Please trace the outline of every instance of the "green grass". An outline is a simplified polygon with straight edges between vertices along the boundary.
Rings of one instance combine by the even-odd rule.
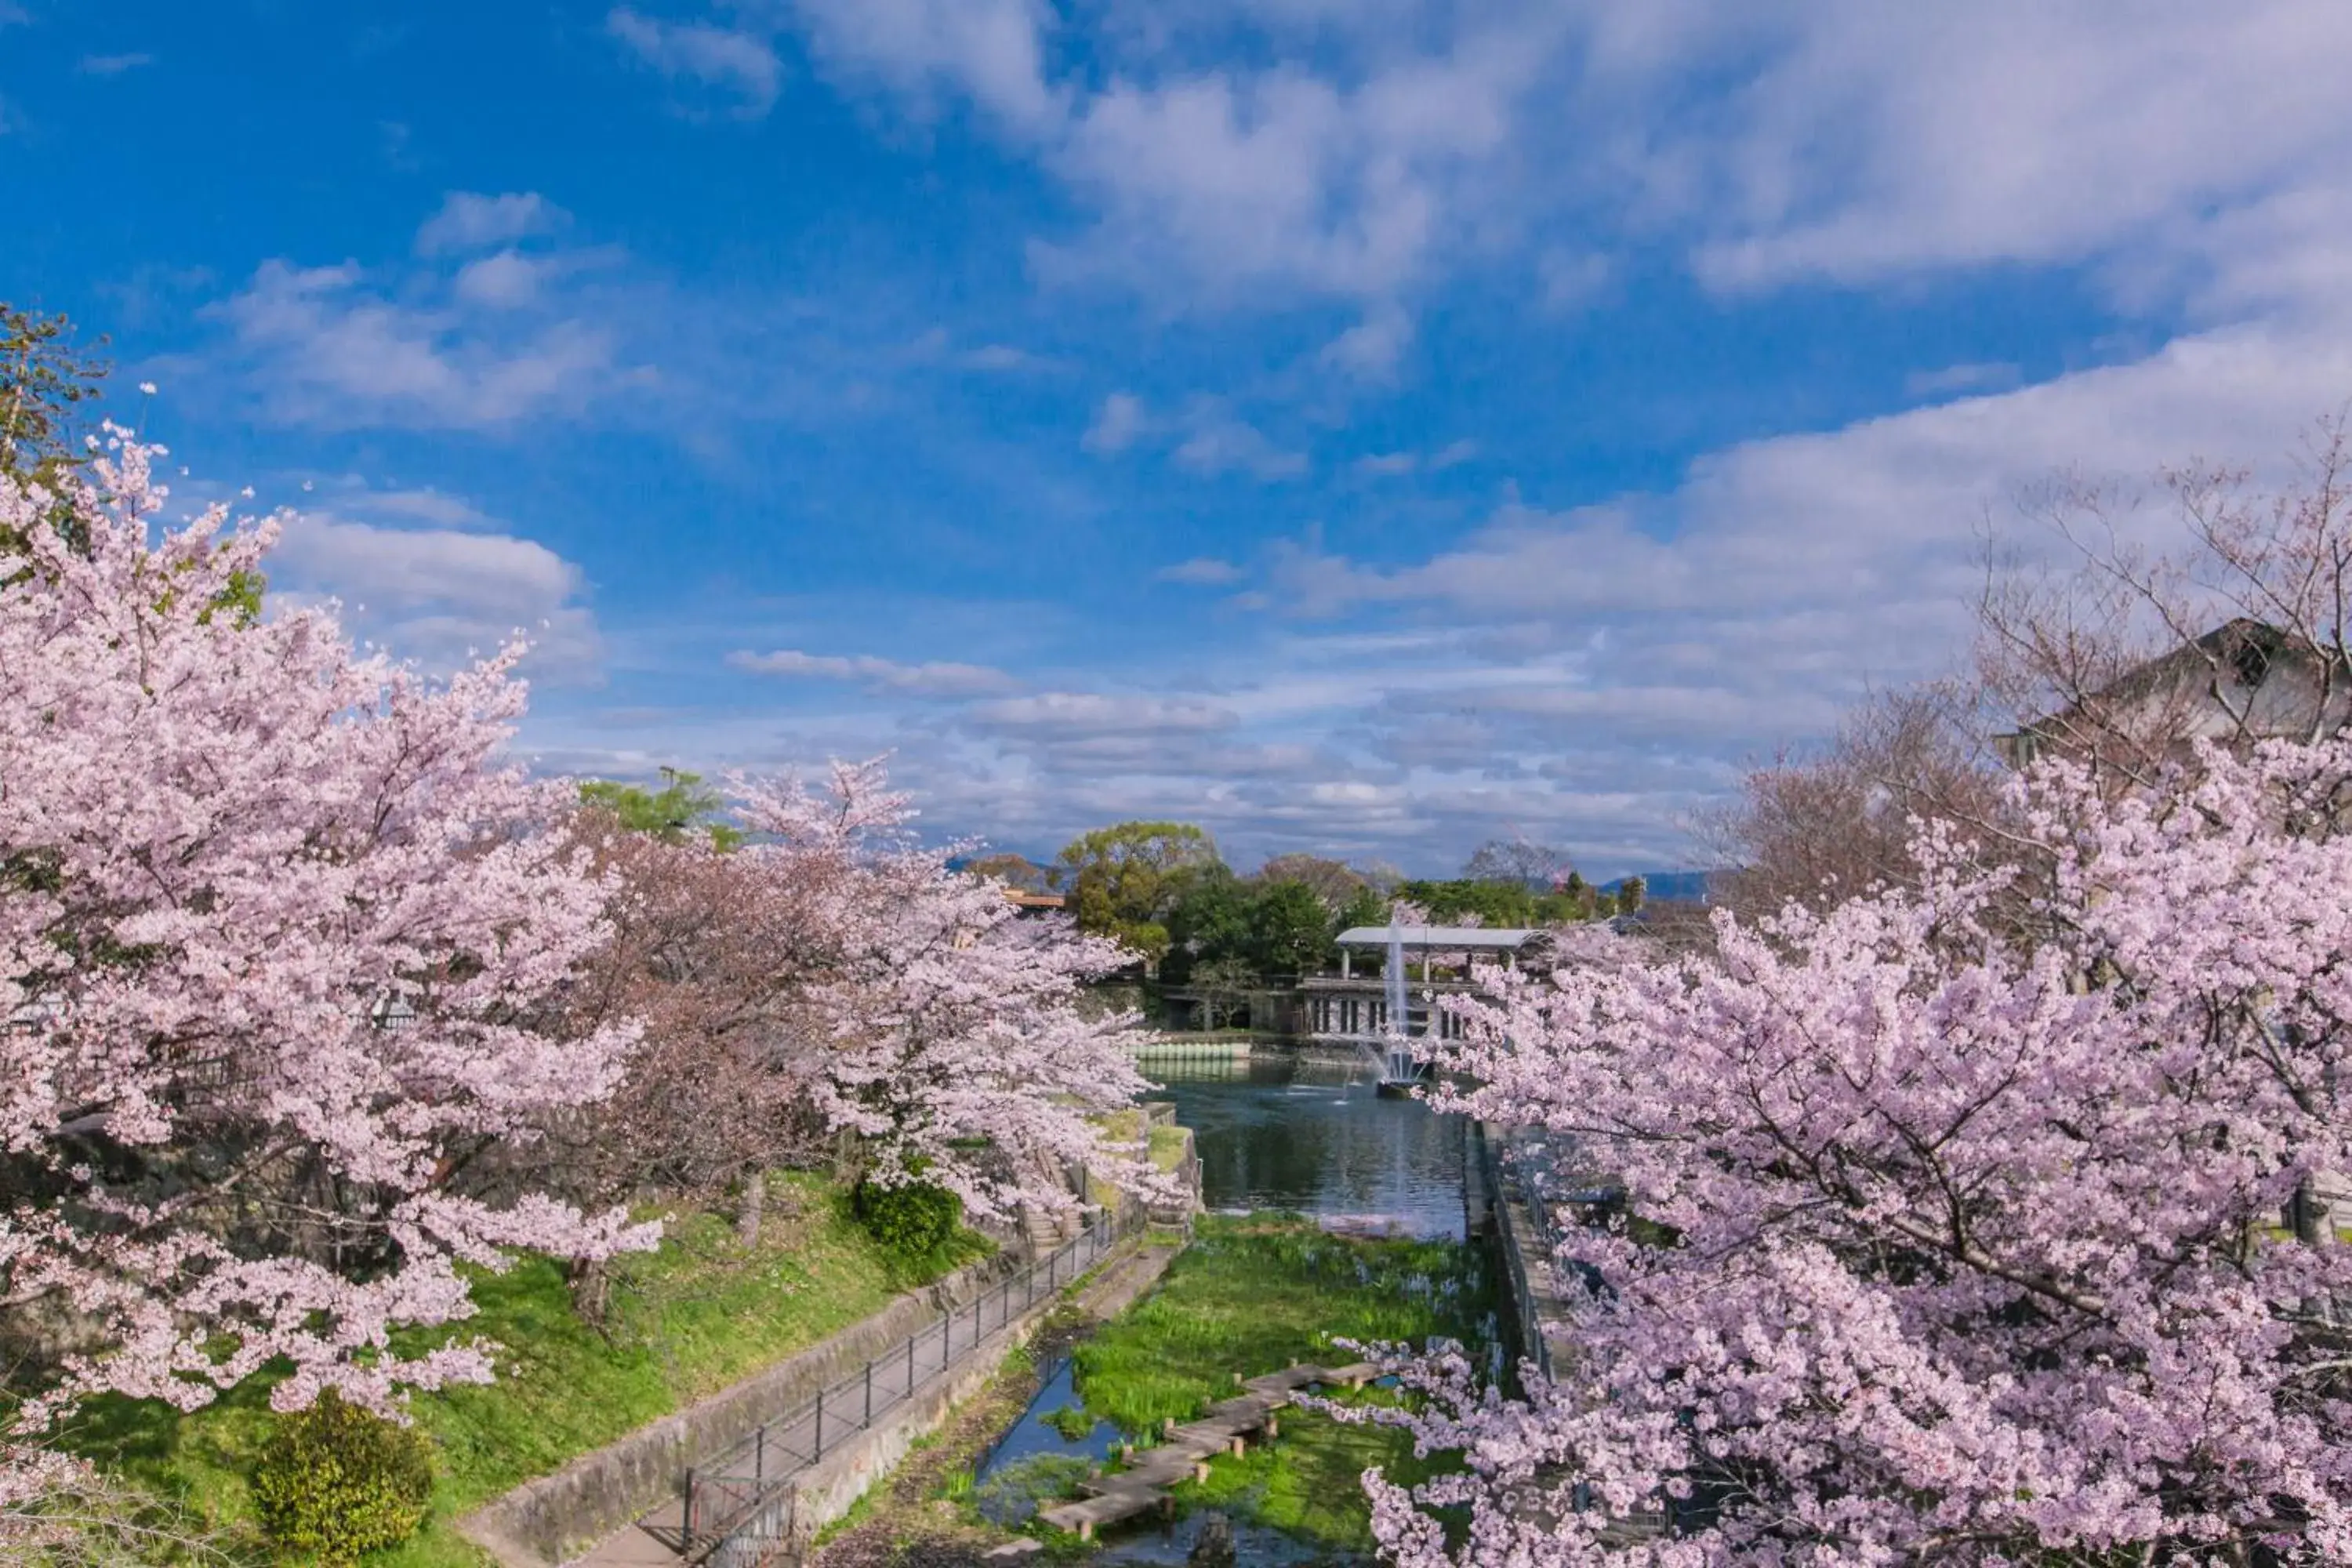
[[[1173,1492],[1181,1507],[1214,1507],[1265,1526],[1330,1547],[1368,1554],[1375,1548],[1360,1479],[1365,1470],[1379,1467],[1391,1483],[1408,1487],[1458,1465],[1450,1455],[1416,1458],[1410,1437],[1393,1428],[1341,1422],[1316,1412],[1291,1409],[1281,1415],[1279,1438],[1250,1447],[1242,1458],[1213,1460],[1206,1483],[1180,1485]]]
[[[452,1329],[404,1335],[403,1351],[478,1334],[499,1343],[497,1384],[416,1394],[410,1411],[436,1450],[434,1516],[412,1542],[369,1560],[386,1568],[468,1568],[488,1560],[457,1534],[450,1522],[507,1489],[717,1391],[879,1310],[896,1294],[982,1254],[987,1245],[966,1232],[935,1257],[911,1261],[888,1256],[854,1221],[845,1197],[819,1176],[793,1173],[774,1178],[768,1221],[759,1247],[741,1248],[727,1218],[704,1213],[672,1214],[658,1252],[622,1260],[616,1268],[608,1322],[602,1333],[576,1315],[559,1263],[528,1256],[506,1273],[476,1278],[477,1316]],[[87,1408],[73,1436],[78,1450],[234,1528],[253,1517],[245,1479],[269,1430],[268,1378],[254,1378],[206,1410],[183,1416],[156,1402],[107,1399]]]
[[[1172,1173],[1178,1169],[1192,1144],[1188,1129],[1171,1126],[1153,1126],[1150,1132],[1149,1158],[1151,1164],[1161,1173]]]
[[[1333,1341],[1424,1342],[1434,1335],[1476,1343],[1493,1331],[1491,1298],[1476,1257],[1464,1247],[1444,1242],[1360,1241],[1332,1237],[1291,1215],[1212,1216],[1202,1217],[1193,1245],[1176,1258],[1157,1290],[1076,1349],[1076,1388],[1087,1407],[1148,1442],[1164,1419],[1190,1420],[1234,1392],[1234,1375],[1253,1376],[1302,1361],[1340,1365],[1360,1358]],[[1397,1484],[1411,1485],[1453,1465],[1449,1457],[1415,1459],[1410,1437],[1393,1427],[1344,1422],[1296,1408],[1281,1414],[1278,1439],[1212,1462],[1208,1482],[1177,1489],[1180,1502],[1217,1506],[1267,1526],[1347,1552],[1370,1552],[1369,1508],[1359,1483],[1363,1470],[1378,1466]],[[1357,1398],[1385,1403],[1395,1395],[1372,1388]]]
[[[1137,1436],[1155,1432],[1165,1418],[1189,1420],[1234,1391],[1234,1373],[1253,1376],[1298,1362],[1347,1363],[1359,1358],[1333,1341],[1422,1342],[1433,1334],[1469,1341],[1482,1333],[1490,1309],[1482,1274],[1467,1249],[1447,1242],[1360,1241],[1331,1236],[1294,1216],[1204,1216],[1199,1221],[1193,1244],[1177,1256],[1157,1290],[1075,1351],[1077,1387],[1088,1407]]]

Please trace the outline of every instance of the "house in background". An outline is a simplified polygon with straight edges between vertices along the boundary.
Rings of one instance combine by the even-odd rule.
[[[2316,647],[2307,640],[2255,619],[2240,617],[2134,668],[2063,709],[2010,733],[1994,737],[1994,747],[2011,766],[2022,766],[2046,754],[2130,763],[2177,753],[2197,739],[2232,743],[2271,738],[2315,739],[2352,724],[2352,676],[2340,651]]]

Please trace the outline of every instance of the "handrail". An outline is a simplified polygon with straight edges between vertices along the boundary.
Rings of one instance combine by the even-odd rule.
[[[778,1539],[790,1531],[790,1483],[824,1455],[953,1370],[958,1354],[968,1354],[988,1336],[1081,1275],[1149,1220],[1137,1205],[1114,1218],[1096,1212],[1076,1237],[961,1306],[951,1308],[792,1409],[764,1423],[728,1450],[687,1470],[682,1484],[681,1549],[688,1561],[699,1561],[754,1524],[762,1539]]]

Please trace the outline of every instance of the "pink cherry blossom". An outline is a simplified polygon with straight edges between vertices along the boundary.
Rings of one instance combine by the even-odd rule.
[[[887,1185],[919,1176],[955,1192],[976,1219],[1000,1220],[1019,1205],[1062,1213],[1076,1206],[1066,1171],[1087,1165],[1139,1191],[1156,1193],[1166,1184],[1139,1162],[1139,1150],[1107,1139],[1103,1114],[1129,1106],[1149,1087],[1132,1064],[1132,1018],[1091,1006],[1083,986],[1133,962],[1114,942],[1077,932],[1066,919],[1021,919],[998,884],[949,869],[957,847],[924,848],[911,837],[908,800],[887,790],[880,763],[835,764],[823,790],[792,780],[736,780],[742,823],[767,841],[745,848],[779,884],[825,889],[825,951],[807,988],[808,1017],[824,1047],[805,1058],[809,1091],[826,1123],[862,1141],[874,1179]]]
[[[1571,1152],[1585,1175],[1622,1188],[1624,1211],[1567,1227],[1555,1270],[1570,1300],[1566,1357],[1516,1400],[1482,1388],[1461,1356],[1410,1364],[1427,1403],[1407,1420],[1426,1447],[1464,1450],[1469,1468],[1409,1491],[1372,1476],[1376,1531],[1391,1558],[1412,1568],[1441,1564],[2227,1563],[2352,1563],[2352,1247],[2282,1228],[2282,1210],[2327,1173],[2352,1170],[2346,1057],[2352,1041],[2352,741],[2201,751],[2162,787],[2116,800],[2054,763],[2011,785],[2017,841],[1987,857],[1947,830],[1919,829],[1920,885],[1752,925],[1718,913],[1715,952],[1635,963],[1570,963],[1468,1013],[1470,1038],[1441,1049],[1473,1081],[1452,1103]],[[1467,1541],[1450,1548],[1431,1507],[1465,1510]]]
[[[221,507],[164,528],[149,450],[113,430],[87,475],[56,496],[0,479],[0,1310],[59,1348],[49,1386],[18,1414],[26,1432],[102,1389],[194,1408],[268,1364],[289,1371],[272,1398],[297,1406],[328,1385],[383,1409],[404,1389],[488,1378],[483,1349],[461,1341],[415,1355],[392,1351],[394,1328],[462,1321],[472,1310],[459,1261],[498,1268],[517,1247],[589,1258],[652,1245],[653,1232],[615,1214],[588,1215],[521,1188],[464,1185],[467,1158],[492,1142],[527,1145],[536,1119],[606,1093],[635,1040],[625,1021],[575,1033],[554,1026],[564,988],[603,938],[607,886],[547,830],[568,795],[498,759],[524,700],[513,647],[443,682],[353,650],[327,612],[288,607],[249,625],[226,602],[277,535],[275,521],[232,522]]]

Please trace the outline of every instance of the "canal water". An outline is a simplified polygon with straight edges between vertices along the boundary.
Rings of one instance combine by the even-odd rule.
[[[1375,1068],[1364,1059],[1258,1056],[1245,1061],[1144,1068],[1158,1086],[1154,1097],[1175,1102],[1177,1121],[1194,1130],[1206,1207],[1228,1212],[1286,1208],[1337,1226],[1458,1240],[1465,1233],[1464,1174],[1466,1130],[1460,1117],[1436,1115],[1417,1100],[1380,1098]]]
[[[1273,1056],[1244,1061],[1144,1067],[1159,1099],[1175,1102],[1177,1121],[1194,1130],[1205,1206],[1230,1212],[1286,1210],[1311,1215],[1334,1229],[1457,1239],[1465,1237],[1465,1130],[1460,1118],[1437,1116],[1418,1100],[1379,1097],[1376,1069],[1366,1061]],[[1066,1360],[1049,1365],[1045,1387],[978,1468],[975,1502],[989,1515],[1011,1525],[1034,1513],[1037,1500],[1105,1458],[1119,1437],[1115,1426],[1084,1417]],[[1183,1564],[1203,1521],[1196,1516],[1171,1523],[1145,1522],[1118,1531],[1093,1562],[1102,1567]],[[1239,1563],[1272,1565],[1344,1563],[1351,1560],[1238,1520],[1234,1526]]]

